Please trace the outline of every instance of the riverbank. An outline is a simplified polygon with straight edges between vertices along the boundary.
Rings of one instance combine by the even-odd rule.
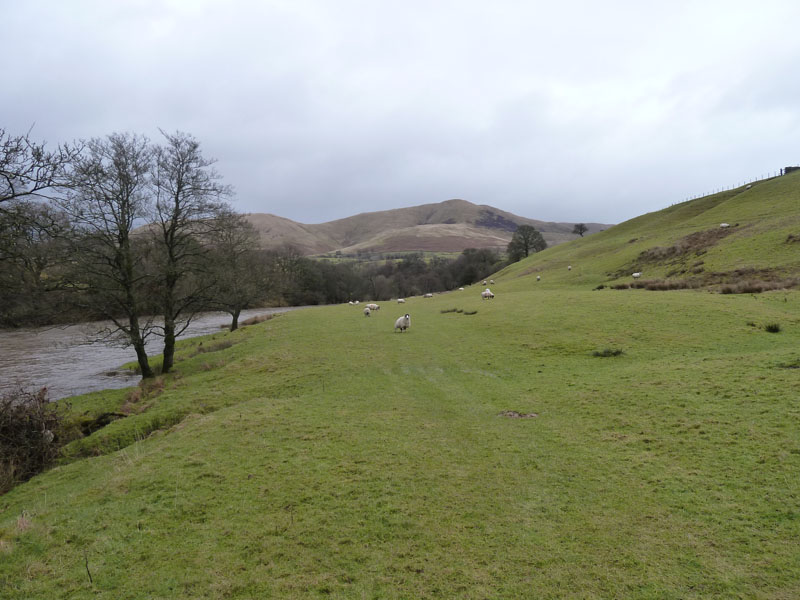
[[[32,390],[47,388],[49,400],[54,400],[105,389],[119,389],[136,385],[141,378],[137,373],[122,366],[137,359],[132,348],[116,343],[103,341],[101,333],[110,323],[101,321],[72,325],[0,330],[0,394],[22,388]],[[209,312],[198,315],[179,339],[186,339],[217,332],[230,323],[230,315],[223,312]],[[243,311],[240,319],[244,320],[258,316],[282,313],[304,307],[257,308]],[[147,349],[150,355],[160,354],[161,339],[153,336],[148,340]]]

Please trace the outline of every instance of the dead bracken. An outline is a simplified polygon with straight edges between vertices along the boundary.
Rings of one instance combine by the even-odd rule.
[[[512,410],[507,410],[500,413],[499,412],[499,416],[502,416],[510,418],[534,418],[538,417],[538,413],[527,413],[527,414]]]

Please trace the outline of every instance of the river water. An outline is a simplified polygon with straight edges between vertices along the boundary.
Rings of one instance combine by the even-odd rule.
[[[95,340],[98,332],[104,329],[104,321],[56,327],[0,330],[0,394],[22,388],[34,391],[46,386],[49,400],[53,400],[97,390],[135,386],[141,377],[129,370],[120,369],[120,365],[137,360],[133,348]],[[179,339],[218,332],[230,324],[230,315],[220,312],[202,313],[195,318]],[[254,309],[241,312],[240,322],[255,316],[290,311],[293,307]],[[152,335],[147,344],[148,357],[160,354],[163,346],[163,339]]]

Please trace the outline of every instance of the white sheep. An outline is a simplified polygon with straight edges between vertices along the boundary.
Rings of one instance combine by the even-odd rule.
[[[398,304],[402,304],[406,302],[405,299],[401,298],[398,298],[397,301]]]
[[[495,284],[495,281],[492,279],[488,282],[493,285]]]
[[[395,321],[394,328],[394,333],[399,329],[401,333],[410,327],[410,314],[405,314],[404,316],[400,317]]]
[[[427,293],[422,297],[427,298],[432,298],[433,296],[433,294],[431,293]]]
[[[571,271],[572,270],[572,266],[570,265],[568,265],[568,271]]]
[[[366,304],[368,305],[366,306],[371,310],[375,311],[380,309],[379,305],[375,303]]]
[[[538,281],[542,280],[541,279],[540,275],[537,275],[536,280]]]
[[[720,226],[720,228],[728,228],[730,227],[729,223],[721,223]]]
[[[640,272],[636,272],[631,274],[634,279],[638,279],[641,277],[642,273]]]
[[[465,288],[463,287],[458,288],[459,291],[464,291]]]
[[[482,299],[493,299],[495,295],[491,292],[489,288],[488,287],[485,291],[481,292],[481,295]]]
[[[369,317],[371,313],[371,311],[369,307],[365,307],[363,311],[364,315],[367,317]]]

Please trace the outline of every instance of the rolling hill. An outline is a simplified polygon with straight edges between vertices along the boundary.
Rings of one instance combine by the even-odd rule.
[[[492,248],[505,249],[517,227],[523,224],[532,225],[542,233],[549,247],[578,238],[572,231],[575,224],[548,222],[525,218],[485,205],[476,205],[465,200],[453,199],[444,202],[391,210],[365,213],[321,224],[302,224],[274,215],[262,213],[251,213],[246,216],[260,233],[262,247],[271,248],[287,244],[297,247],[303,254],[314,255],[339,251],[343,254],[353,254],[360,251],[377,252],[430,251],[437,252],[460,252],[467,248]],[[611,227],[606,224],[586,223],[589,234]]]

